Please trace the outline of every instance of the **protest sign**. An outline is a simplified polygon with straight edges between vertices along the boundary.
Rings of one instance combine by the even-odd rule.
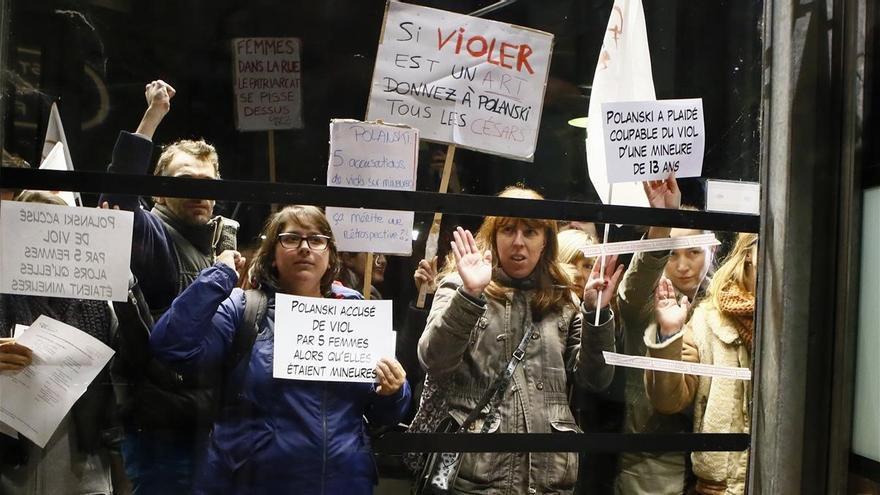
[[[636,102],[614,102],[602,104],[602,128],[608,179],[610,183],[631,182],[664,179],[673,173],[677,178],[701,176],[705,139],[702,99],[683,99]]]
[[[327,178],[327,185],[332,186],[415,191],[418,155],[419,131],[408,127],[349,120],[332,120],[330,126],[330,154]],[[332,207],[327,207],[326,214],[333,231],[337,249],[342,252],[372,252],[407,255],[411,254],[412,248],[413,212]]]
[[[371,301],[301,297],[278,293],[276,299],[273,374],[274,378],[344,382],[375,382],[375,366],[381,357],[395,358],[395,334],[392,329],[392,301],[375,300]]]
[[[234,73],[237,129],[243,131],[252,131],[303,128],[302,116],[300,39],[296,38],[234,38],[232,42]]]
[[[403,123],[420,130],[422,138],[527,161],[533,160],[540,122],[553,39],[552,34],[512,25],[410,4],[390,2],[387,9],[372,80],[367,119]]]
[[[127,297],[133,222],[133,213],[126,211],[68,207],[48,204],[3,201],[0,205],[0,231],[5,233],[0,240],[0,268],[0,293],[100,300],[126,301]]]
[[[0,375],[0,421],[13,428],[42,448],[47,444],[62,420],[114,354],[113,350],[92,336],[76,328],[42,314],[17,340],[18,343],[31,349],[33,353],[32,362],[25,370],[19,373]]]

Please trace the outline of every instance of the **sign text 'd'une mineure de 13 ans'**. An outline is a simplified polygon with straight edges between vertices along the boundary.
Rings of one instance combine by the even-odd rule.
[[[420,130],[421,138],[527,161],[533,161],[553,41],[552,34],[521,27],[409,4],[389,2],[373,75],[367,119],[406,124]]]

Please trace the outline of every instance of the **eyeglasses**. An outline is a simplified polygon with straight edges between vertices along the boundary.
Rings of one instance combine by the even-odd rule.
[[[282,233],[278,235],[278,239],[282,247],[286,249],[298,249],[302,246],[302,242],[305,241],[309,249],[316,251],[323,251],[327,249],[331,241],[330,237],[323,235],[312,235],[304,236],[297,233]]]

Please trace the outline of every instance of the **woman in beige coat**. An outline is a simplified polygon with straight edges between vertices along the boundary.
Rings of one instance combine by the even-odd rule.
[[[757,266],[757,234],[739,234],[733,250],[712,280],[707,298],[698,306],[685,326],[689,306],[687,297],[676,300],[674,288],[668,280],[661,280],[655,295],[656,324],[647,329],[644,340],[649,356],[730,367],[751,368],[754,329],[755,290]],[[665,414],[676,413],[694,405],[694,433],[749,433],[751,382],[729,378],[714,378],[665,372],[645,371],[646,391],[656,409]],[[694,472],[697,477],[696,492],[705,495],[740,495],[744,493],[748,456],[746,452],[693,452],[692,459]]]
[[[602,351],[614,351],[614,318],[608,306],[623,270],[612,256],[602,277],[595,266],[583,294],[585,302],[578,306],[571,294],[571,284],[557,260],[556,222],[552,221],[487,216],[476,237],[459,227],[452,245],[455,271],[444,278],[437,290],[426,327],[418,346],[419,359],[431,378],[443,380],[448,414],[461,424],[508,362],[531,326],[531,338],[507,388],[483,410],[472,426],[473,433],[562,433],[579,431],[571,412],[567,393],[569,378],[587,389],[605,389],[612,379],[613,369],[603,363]],[[458,474],[451,487],[454,493],[481,494],[571,494],[577,474],[578,453],[506,453],[463,453]],[[509,187],[500,196],[533,199],[542,199],[535,191]],[[423,400],[420,408],[427,410],[434,406]],[[598,307],[599,326],[593,325]]]

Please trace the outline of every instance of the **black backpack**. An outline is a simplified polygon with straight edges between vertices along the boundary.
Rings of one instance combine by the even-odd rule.
[[[119,324],[114,340],[114,347],[117,353],[111,366],[114,388],[121,416],[127,425],[147,429],[168,429],[195,432],[208,430],[216,417],[222,398],[226,377],[251,350],[257,334],[259,325],[266,313],[267,297],[261,290],[246,290],[244,316],[233,339],[231,351],[225,362],[221,376],[207,370],[183,373],[154,358],[149,350],[149,337],[154,321],[136,280],[129,290],[128,302],[113,302]]]

